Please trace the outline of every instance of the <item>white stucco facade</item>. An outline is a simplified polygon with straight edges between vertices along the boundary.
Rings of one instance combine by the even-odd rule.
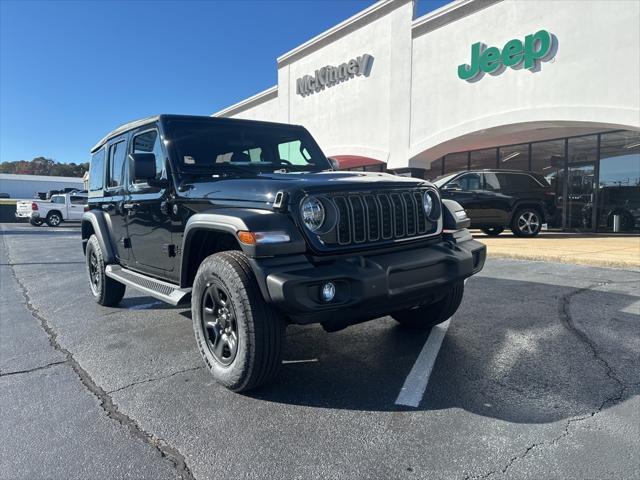
[[[433,161],[452,152],[615,129],[640,130],[640,2],[632,0],[560,0],[556,1],[490,0],[458,0],[420,18],[414,18],[414,3],[409,0],[383,0],[278,58],[278,84],[264,92],[219,112],[214,115],[301,124],[309,129],[327,155],[357,155],[387,162],[389,168],[417,167],[428,169]],[[472,45],[477,42],[501,48],[511,39],[523,39],[541,30],[549,31],[554,37],[553,51],[547,61],[538,61],[535,70],[508,68],[470,83],[458,77],[458,65],[470,63]],[[298,80],[326,66],[339,66],[366,54],[373,58],[368,74],[356,75],[307,95],[298,94]]]

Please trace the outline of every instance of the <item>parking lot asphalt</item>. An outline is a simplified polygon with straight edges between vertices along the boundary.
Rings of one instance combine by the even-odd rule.
[[[407,331],[387,317],[328,335],[318,326],[288,327],[284,366],[275,382],[247,395],[234,394],[217,385],[206,371],[196,349],[188,308],[167,306],[130,289],[119,308],[105,308],[93,303],[88,287],[78,228],[3,224],[0,251],[0,479],[165,478],[203,479],[246,478],[284,479],[481,478],[640,478],[640,274],[636,271],[503,259],[489,259],[483,272],[468,281],[462,306],[450,321],[422,400],[413,408],[395,402],[430,333]]]

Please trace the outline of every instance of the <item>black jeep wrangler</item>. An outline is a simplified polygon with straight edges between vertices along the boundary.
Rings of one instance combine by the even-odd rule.
[[[470,223],[463,209],[455,201],[441,201],[438,191],[428,182],[381,173],[337,172],[305,128],[283,124],[193,116],[163,115],[126,124],[107,135],[92,149],[88,209],[82,220],[82,236],[91,290],[97,302],[110,307],[119,303],[128,285],[175,306],[191,299],[192,320],[199,350],[216,380],[233,391],[246,391],[271,379],[280,367],[285,325],[320,322],[328,332],[388,314],[405,325],[427,327],[445,321],[457,310],[463,296],[464,279],[482,270],[486,247],[472,239],[466,228]]]

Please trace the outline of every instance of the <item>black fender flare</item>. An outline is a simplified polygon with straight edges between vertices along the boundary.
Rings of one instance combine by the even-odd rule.
[[[102,251],[105,263],[116,263],[115,249],[114,249],[108,232],[107,221],[103,212],[96,210],[91,210],[84,213],[81,222],[82,240],[83,252],[86,253],[86,249],[87,243],[92,233],[96,235]],[[90,224],[92,228],[88,228]]]
[[[244,253],[251,258],[299,254],[306,251],[306,243],[299,230],[288,214],[261,209],[231,208],[216,208],[197,213],[191,216],[185,226],[182,243],[182,253],[180,275],[180,284],[184,286],[187,282],[187,276],[190,244],[194,234],[199,231],[206,230],[228,233],[234,236]],[[239,241],[237,235],[239,231],[264,232],[286,232],[289,236],[289,242],[258,245],[247,245]]]

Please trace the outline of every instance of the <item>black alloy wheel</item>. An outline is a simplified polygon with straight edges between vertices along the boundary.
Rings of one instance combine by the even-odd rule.
[[[98,257],[95,249],[91,249],[88,255],[88,263],[87,261],[90,285],[92,292],[95,296],[99,295],[100,287],[100,270]]]
[[[265,302],[248,259],[241,251],[225,251],[213,254],[203,260],[197,271],[192,290],[191,301],[192,317],[197,346],[208,369],[218,383],[235,392],[248,391],[266,383],[275,377],[281,364],[285,325],[284,318]]]
[[[105,306],[115,306],[121,301],[125,293],[126,289],[125,285],[111,278],[106,275],[106,264],[104,259],[104,255],[96,235],[91,235],[88,241],[85,254],[86,258],[87,270],[89,283],[92,295],[98,304]]]
[[[230,301],[230,297],[225,287],[219,282],[215,280],[208,285],[204,293],[202,301],[202,320],[206,343],[211,353],[220,364],[227,366],[231,364],[235,358],[238,350],[238,330],[237,323],[233,306]]]

